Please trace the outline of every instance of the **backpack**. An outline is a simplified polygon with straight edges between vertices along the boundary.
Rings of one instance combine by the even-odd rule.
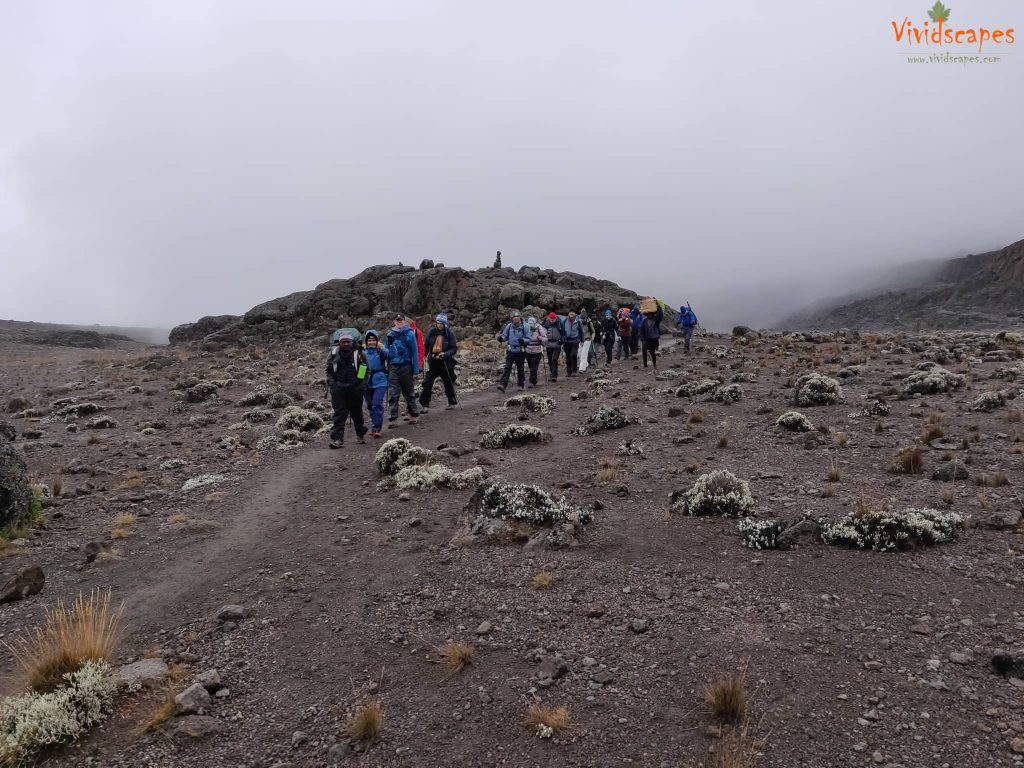
[[[562,330],[560,322],[556,320],[556,321],[546,326],[547,330],[547,344],[551,347],[559,346],[561,344]]]

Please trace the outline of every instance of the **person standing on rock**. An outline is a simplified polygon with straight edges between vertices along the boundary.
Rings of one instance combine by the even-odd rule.
[[[615,359],[617,360],[624,356],[627,361],[630,358],[632,330],[632,320],[628,311],[626,308],[620,308],[616,322],[617,344]]]
[[[538,382],[539,367],[547,342],[547,335],[545,327],[536,321],[536,317],[530,316],[527,320],[527,338],[526,357],[529,370],[529,378],[528,387],[532,388],[536,386]]]
[[[524,367],[528,342],[527,334],[520,310],[513,310],[510,322],[506,324],[497,338],[506,345],[506,358],[504,368],[497,388],[504,393],[508,384],[513,364],[516,368],[518,387],[519,391],[525,389],[525,372]]]
[[[568,377],[572,377],[578,372],[578,358],[580,347],[584,340],[584,333],[583,326],[575,311],[571,310],[563,322],[562,333],[562,343],[565,356],[566,372]]]
[[[444,312],[439,312],[435,317],[434,325],[427,334],[426,347],[429,351],[428,356],[429,367],[424,379],[419,400],[422,412],[429,410],[434,383],[440,377],[448,403],[447,409],[453,409],[457,404],[452,372],[454,355],[458,352],[455,334],[448,326],[448,315]]]
[[[548,315],[544,325],[546,337],[546,349],[548,365],[549,381],[554,383],[558,378],[559,360],[561,352],[562,325],[556,313],[552,311]]]
[[[660,325],[664,318],[664,313],[659,303],[657,311],[645,313],[639,332],[642,349],[643,365],[646,369],[649,354],[654,368],[657,371],[657,352],[659,345],[661,332]]]
[[[615,343],[617,336],[617,326],[613,312],[610,308],[606,308],[604,312],[604,316],[601,322],[601,335],[606,357],[606,364],[611,365]]]
[[[698,323],[696,316],[691,308],[689,302],[684,306],[680,306],[679,313],[676,324],[678,328],[682,329],[684,338],[684,353],[690,353],[691,341],[694,330]]]
[[[366,379],[365,400],[371,423],[371,436],[380,439],[383,426],[385,403],[388,390],[388,349],[380,344],[379,335],[376,330],[369,329],[364,336],[365,355],[368,367],[368,373]]]
[[[364,353],[356,348],[354,339],[348,334],[341,336],[337,347],[328,358],[326,369],[326,380],[333,408],[333,419],[329,447],[333,449],[343,448],[346,423],[351,416],[359,443],[364,443],[367,430],[364,424],[362,406],[368,368],[367,358]]]
[[[410,423],[416,423],[419,415],[415,393],[414,377],[419,374],[418,353],[416,338],[413,330],[406,325],[406,318],[400,313],[394,316],[394,327],[386,336],[389,358],[389,422],[395,422],[398,417],[400,398],[405,398]]]

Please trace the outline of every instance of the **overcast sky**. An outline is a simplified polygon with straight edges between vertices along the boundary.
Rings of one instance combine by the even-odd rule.
[[[755,322],[874,277],[886,264],[1001,247],[1024,236],[1024,5],[1017,0],[950,2],[953,26],[1016,27],[1018,41],[997,65],[908,65],[889,29],[892,18],[924,23],[929,0],[862,0],[854,5],[830,2],[561,0],[360,2],[283,0],[35,1],[0,5],[0,319],[172,326],[208,314],[239,313],[262,301],[383,263],[415,264],[425,257],[467,267],[488,265],[499,248],[508,266],[527,264],[592,273],[673,302],[688,298],[706,322]]]

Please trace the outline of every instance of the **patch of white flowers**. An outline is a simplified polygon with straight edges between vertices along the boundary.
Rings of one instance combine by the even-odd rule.
[[[795,404],[799,406],[810,406],[834,404],[840,402],[842,395],[839,381],[815,372],[802,375],[795,384]]]
[[[573,506],[563,497],[556,499],[535,485],[516,484],[498,480],[494,480],[480,487],[469,502],[470,510],[490,517],[528,522],[534,525],[553,525],[570,524],[576,526],[587,525],[593,518],[591,510]]]
[[[930,361],[919,365],[905,378],[903,390],[905,394],[931,394],[945,392],[951,389],[957,389],[965,383],[965,376],[953,373]]]
[[[271,384],[265,383],[256,386],[254,390],[241,398],[239,404],[244,406],[261,405],[267,404],[269,398],[278,391],[278,386]]]
[[[779,534],[785,529],[785,525],[778,519],[760,519],[752,517],[746,517],[739,520],[738,527],[746,547],[759,550],[777,548]]]
[[[1004,393],[1000,391],[989,391],[983,393],[976,398],[971,405],[971,409],[975,411],[990,412],[1002,407],[1006,405],[1006,397]]]
[[[888,405],[884,400],[874,399],[861,410],[864,416],[886,416],[890,414],[890,409]]]
[[[682,385],[676,389],[675,394],[678,397],[688,397],[693,398],[701,395],[713,393],[721,384],[722,382],[716,379],[708,378],[704,378],[696,382]]]
[[[0,765],[15,766],[26,764],[37,754],[45,749],[73,741],[91,727],[103,721],[110,713],[116,685],[111,679],[109,666],[103,661],[89,661],[76,671],[65,676],[66,683],[50,693],[32,692],[0,699]]]
[[[556,402],[553,398],[531,394],[518,394],[505,400],[503,407],[507,409],[512,408],[521,408],[531,412],[544,413],[551,411],[555,408]]]
[[[216,474],[202,474],[186,480],[182,487],[181,491],[189,492],[204,487],[221,483],[225,481],[226,477]]]
[[[643,444],[632,440],[628,440],[620,443],[616,450],[616,455],[631,456],[642,456],[645,452],[645,448]]]
[[[447,488],[461,490],[479,485],[486,477],[483,467],[473,467],[461,472],[453,472],[448,466],[438,463],[433,464],[409,466],[401,469],[391,478],[386,478],[377,486],[384,488],[393,486],[398,489],[407,490],[411,489],[422,490],[428,490],[438,488]]]
[[[317,431],[325,427],[324,419],[317,413],[295,406],[288,406],[276,423],[277,428],[281,430],[296,430],[302,432]]]
[[[691,488],[684,492],[673,492],[671,502],[671,510],[693,516],[723,515],[730,516],[744,516],[750,514],[754,506],[754,500],[747,482],[739,479],[727,470],[717,470],[699,476]]]
[[[481,447],[494,449],[504,448],[532,443],[544,442],[550,439],[549,435],[539,428],[528,424],[512,424],[486,433],[481,440]]]
[[[712,398],[712,400],[726,404],[730,404],[739,401],[743,396],[743,391],[739,384],[734,383],[718,387],[714,392]]]
[[[945,543],[953,539],[956,529],[963,527],[964,519],[961,514],[951,511],[942,511],[929,508],[911,508],[898,511],[880,509],[858,510],[835,522],[822,522],[822,537],[827,543],[872,549],[878,551],[892,551],[913,546]]]
[[[392,438],[384,443],[376,452],[374,461],[378,471],[381,475],[388,476],[394,475],[401,469],[430,463],[432,455],[429,450],[416,446],[405,438]]]
[[[183,467],[189,463],[185,460],[180,458],[173,458],[163,462],[158,466],[162,470],[171,470]]]
[[[637,420],[627,416],[617,409],[608,406],[602,405],[597,412],[590,416],[587,421],[575,428],[572,432],[578,435],[592,435],[599,431],[621,428]]]
[[[542,724],[536,724],[536,735],[542,739],[549,739],[553,737],[555,732],[554,729],[549,726]]]
[[[789,411],[779,416],[775,424],[785,430],[793,432],[808,432],[813,430],[813,426],[806,416],[796,411]]]

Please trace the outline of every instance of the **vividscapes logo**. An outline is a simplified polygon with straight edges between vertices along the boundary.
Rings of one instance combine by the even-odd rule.
[[[965,50],[965,46],[976,46],[979,53],[983,51],[986,45],[998,47],[998,50],[1005,51],[1006,47],[1015,43],[1015,28],[959,27],[949,22],[951,9],[943,5],[942,0],[937,0],[928,13],[931,21],[924,20],[920,25],[916,24],[907,16],[901,22],[894,20],[890,22],[896,43],[905,43],[909,50],[919,50],[924,46],[933,46],[947,50]]]

